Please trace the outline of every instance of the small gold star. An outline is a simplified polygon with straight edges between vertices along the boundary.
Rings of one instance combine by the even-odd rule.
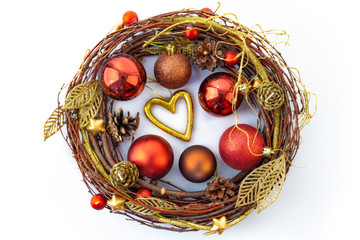
[[[93,136],[97,136],[100,132],[105,132],[105,127],[104,120],[102,119],[95,119],[91,118],[89,123],[85,129],[92,133]]]
[[[227,220],[225,216],[223,216],[219,219],[213,218],[213,225],[211,229],[211,231],[217,232],[219,235],[222,234],[223,231],[229,228],[228,223],[227,225]]]
[[[111,208],[112,212],[116,212],[118,211],[125,210],[124,202],[125,204],[126,199],[123,198],[118,195],[114,194],[111,199],[107,201],[107,203]]]

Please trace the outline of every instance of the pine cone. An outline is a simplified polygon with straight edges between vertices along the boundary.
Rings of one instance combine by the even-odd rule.
[[[212,182],[211,183],[207,183],[207,187],[205,192],[205,196],[210,198],[210,200],[217,202],[223,201],[227,200],[235,195],[235,193],[232,188],[236,187],[234,183],[230,182],[230,178],[226,178],[222,176],[220,177],[214,178]]]
[[[284,92],[283,90],[277,83],[273,82],[269,82],[261,85],[258,90],[257,95],[258,100],[261,106],[265,109],[270,111],[281,107],[283,104],[285,100],[284,96]]]
[[[127,161],[121,161],[113,166],[110,172],[110,180],[113,186],[117,188],[125,189],[130,187],[134,185],[138,179],[139,175],[139,172],[137,167],[134,163]]]
[[[118,142],[123,142],[125,137],[128,140],[130,140],[132,135],[134,135],[139,125],[139,114],[138,112],[135,118],[128,111],[128,116],[124,118],[123,110],[121,107],[115,114],[115,110],[112,114],[109,111],[107,129],[109,134]]]
[[[207,38],[203,41],[198,43],[194,48],[194,56],[193,56],[195,64],[199,67],[198,68],[202,70],[206,68],[210,71],[214,71],[217,66],[224,66],[224,62],[219,58],[224,58],[225,51],[224,50],[220,48],[216,49],[216,41],[214,40],[210,40],[210,38]]]

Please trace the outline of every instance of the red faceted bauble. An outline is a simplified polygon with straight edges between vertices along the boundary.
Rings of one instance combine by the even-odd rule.
[[[180,157],[179,162],[179,167],[180,171],[184,177],[188,180],[192,182],[198,183],[203,182],[209,179],[214,175],[217,165],[215,156],[211,150],[204,146],[198,145],[194,145],[184,150]]]
[[[264,139],[260,132],[258,132],[256,128],[246,124],[238,124],[238,126],[241,130],[238,129],[233,126],[227,129],[223,134],[220,139],[219,144],[219,152],[223,160],[226,164],[232,168],[239,170],[249,170],[255,167],[259,164],[262,159],[262,156],[265,143]]]
[[[165,176],[170,170],[173,164],[174,157],[172,148],[168,142],[163,138],[159,136],[155,135],[144,135],[133,142],[129,149],[127,157],[128,161],[132,162],[137,165],[140,175],[147,177],[151,179],[159,179]]]
[[[136,197],[137,199],[140,198],[152,197],[152,192],[151,194],[150,190],[143,188],[141,189],[139,189],[136,194]]]
[[[200,104],[204,110],[211,114],[215,116],[224,116],[228,115],[232,113],[232,106],[234,99],[233,93],[235,88],[236,80],[230,75],[226,73],[213,73],[204,79],[200,86],[198,95]],[[236,108],[238,108],[242,100],[242,96],[239,92],[237,99]]]
[[[105,208],[107,200],[103,194],[97,194],[92,197],[90,202],[92,207],[97,210],[101,210],[101,209]]]
[[[103,63],[101,67],[99,76],[100,80],[100,85],[103,90],[105,94],[117,100],[129,100],[134,98],[140,94],[144,88],[146,81],[146,72],[141,62],[132,56],[127,54],[119,54],[115,56],[110,58]]]
[[[139,21],[138,20],[138,14],[137,16],[136,12],[132,11],[128,11],[124,13],[123,18],[123,23],[127,25],[131,24],[131,23]]]

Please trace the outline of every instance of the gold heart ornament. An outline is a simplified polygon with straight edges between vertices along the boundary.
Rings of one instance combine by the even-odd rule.
[[[157,98],[153,98],[148,101],[144,107],[144,111],[147,118],[156,126],[162,130],[172,135],[173,136],[185,141],[189,141],[191,137],[192,131],[194,114],[193,111],[193,104],[192,99],[188,92],[180,90],[174,93],[168,101],[163,99]],[[185,101],[187,108],[187,124],[185,133],[181,133],[173,129],[161,122],[152,114],[151,109],[152,105],[159,105],[165,108],[169,111],[174,114],[176,111],[176,104],[179,98],[183,97]]]

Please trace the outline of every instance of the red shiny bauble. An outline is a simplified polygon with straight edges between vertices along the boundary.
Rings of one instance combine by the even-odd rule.
[[[225,53],[225,64],[231,67],[236,65],[239,61],[239,57],[237,57],[238,52],[232,51],[230,50]]]
[[[143,188],[141,189],[139,189],[136,194],[136,197],[137,199],[140,198],[152,197],[152,192],[151,194],[150,190]]]
[[[159,179],[165,176],[170,170],[172,166],[174,158],[172,147],[170,145],[165,139],[159,136],[155,135],[144,135],[133,142],[129,149],[127,157],[128,161],[132,162],[137,165],[140,175],[147,177],[151,179]]]
[[[213,73],[204,79],[200,86],[198,95],[200,103],[203,109],[213,115],[218,116],[224,116],[228,115],[232,113],[232,105],[234,101],[234,97],[233,94],[236,82],[236,80],[230,75],[226,73]],[[236,108],[238,108],[242,100],[242,96],[239,92],[237,99]]]
[[[119,100],[129,100],[134,98],[140,94],[144,88],[146,81],[146,72],[141,62],[132,56],[127,54],[119,54],[113,57],[112,57],[105,61],[100,69],[100,75],[99,73],[100,83],[101,87],[106,94],[112,98]]]
[[[138,14],[137,16],[136,12],[132,11],[128,11],[124,13],[123,18],[123,23],[127,25],[131,24],[131,23],[139,21],[138,20]]]
[[[219,144],[219,152],[223,160],[226,164],[232,168],[239,170],[249,170],[255,167],[259,164],[262,159],[262,156],[265,143],[264,139],[260,132],[258,132],[256,128],[246,124],[238,124],[238,126],[241,130],[238,129],[233,126],[227,129],[223,134],[220,139]]]
[[[203,182],[209,179],[214,175],[217,165],[215,156],[211,150],[204,146],[198,145],[194,145],[184,150],[179,159],[179,167],[180,171],[184,177],[188,180],[192,182],[198,183]]]
[[[185,38],[189,39],[190,40],[196,40],[199,36],[199,30],[191,26],[189,26],[184,30],[184,34]]]
[[[92,197],[90,202],[92,207],[97,210],[100,210],[105,208],[107,200],[103,194],[97,194]]]
[[[213,13],[213,11],[209,8],[202,8],[201,10],[205,11],[206,12]]]

